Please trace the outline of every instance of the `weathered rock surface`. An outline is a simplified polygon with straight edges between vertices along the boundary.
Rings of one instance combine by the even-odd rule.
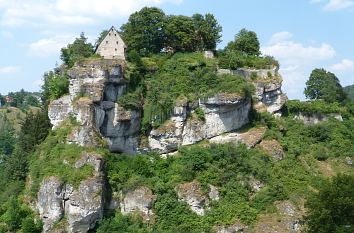
[[[299,207],[301,208],[296,208],[293,204],[288,201],[282,201],[274,203],[277,207],[278,213],[274,214],[264,214],[259,217],[259,219],[255,225],[253,232],[261,233],[278,232],[283,232],[296,233],[301,232],[303,223],[302,220],[304,213],[303,205]]]
[[[104,197],[105,187],[102,171],[103,161],[100,155],[89,153],[83,153],[80,159],[74,164],[73,169],[80,169],[86,164],[94,167],[95,172],[93,177],[89,177],[80,182],[79,188],[75,188],[70,184],[61,181],[56,177],[50,177],[43,180],[38,193],[37,206],[38,211],[43,222],[43,232],[49,232],[54,228],[55,224],[65,217],[67,219],[67,223],[64,229],[55,229],[58,230],[64,230],[70,232],[87,232],[91,229],[93,229],[99,220],[103,217]]]
[[[296,114],[294,118],[304,122],[304,124],[308,125],[312,125],[317,124],[321,122],[325,121],[332,117],[340,121],[343,121],[342,115],[338,113],[324,114],[317,113],[307,114],[299,112],[299,113]]]
[[[180,201],[185,201],[190,207],[192,211],[199,215],[203,216],[205,213],[205,209],[208,208],[209,202],[208,198],[202,192],[200,183],[196,181],[195,181],[188,183],[184,183],[177,186],[176,189],[177,194]]]
[[[118,97],[124,94],[127,82],[124,78],[122,61],[105,59],[107,60],[90,60],[78,64],[68,71],[70,78],[69,92],[70,94],[50,103],[48,114],[54,128],[58,127],[61,123],[67,119],[70,115],[76,119],[80,126],[75,128],[68,139],[68,143],[76,143],[82,146],[97,146],[102,144],[102,137],[107,141],[111,151],[118,152],[136,153],[139,143],[139,136],[141,112],[139,110],[133,111],[129,111],[125,110],[116,103]]]
[[[262,139],[266,131],[266,127],[261,127],[259,128],[253,128],[245,132],[241,132],[229,133],[214,137],[209,140],[210,143],[223,144],[228,143],[232,143],[236,144],[245,143],[248,148],[252,148],[256,146]]]
[[[259,145],[261,149],[262,149],[270,155],[277,161],[283,159],[284,153],[283,149],[279,142],[273,139],[271,140],[262,140],[262,141]]]
[[[221,134],[227,132],[237,129],[247,124],[249,120],[248,115],[250,110],[251,104],[249,99],[246,99],[233,94],[219,94],[209,98],[200,99],[198,104],[193,108],[189,108],[186,104],[184,105],[175,107],[171,119],[161,127],[152,131],[149,137],[149,145],[152,150],[155,150],[161,153],[166,153],[177,150],[180,145],[189,145]],[[194,115],[193,115],[196,108],[200,108],[204,115],[204,120],[199,119]],[[187,115],[192,115],[188,119]]]
[[[57,177],[50,177],[42,181],[38,194],[38,198],[37,207],[38,211],[43,222],[43,228],[44,232],[48,232],[54,225],[57,222],[62,218],[64,214],[63,197],[63,192],[64,186]]]
[[[281,86],[282,88],[282,80],[281,76],[278,72],[278,68],[276,67],[270,69],[257,69],[240,68],[236,70],[232,70],[222,69],[218,70],[218,75],[226,74],[230,74],[239,75],[243,77],[247,80],[252,81],[255,87],[256,91],[254,98],[260,102],[255,104],[257,110],[263,111],[267,111],[271,113],[275,113],[279,112],[285,103],[287,99],[286,95],[282,93]]]
[[[219,196],[219,191],[218,187],[214,186],[209,184],[209,191],[208,195],[210,199],[210,200],[214,201],[218,201],[220,197]]]
[[[137,189],[136,189],[125,194],[123,199],[121,205],[120,204],[122,214],[126,214],[139,213],[142,217],[145,222],[148,222],[152,220],[153,216],[154,215],[152,210],[156,197],[149,188],[145,187],[141,187]]]

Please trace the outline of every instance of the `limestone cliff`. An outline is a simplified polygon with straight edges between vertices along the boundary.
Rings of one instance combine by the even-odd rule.
[[[49,117],[54,128],[58,127],[61,123],[70,116],[75,118],[78,121],[79,125],[72,133],[68,139],[69,143],[76,143],[82,146],[97,146],[102,138],[107,142],[111,151],[120,152],[135,153],[138,147],[139,142],[138,138],[140,127],[140,119],[141,115],[140,111],[128,111],[119,106],[116,102],[118,97],[125,93],[127,82],[124,78],[123,72],[124,62],[117,60],[98,59],[83,62],[76,65],[68,71],[70,78],[69,95],[54,101],[49,105]]]
[[[46,178],[42,181],[37,197],[37,209],[43,222],[43,232],[52,232],[56,229],[64,230],[68,232],[86,232],[95,227],[97,222],[103,217],[105,188],[102,167],[103,160],[99,155],[84,153],[79,160],[77,160],[73,168],[74,169],[79,169],[86,165],[93,166],[95,171],[94,176],[87,178],[80,182],[79,186],[75,187],[71,184],[63,182],[58,178],[54,176]],[[61,226],[57,224],[65,218],[67,223]]]
[[[193,144],[205,139],[209,139],[227,132],[233,131],[243,126],[249,122],[249,114],[251,107],[251,99],[237,94],[223,93],[218,93],[212,96],[200,98],[195,102],[183,101],[175,106],[169,119],[160,127],[151,131],[148,136],[148,146],[144,148],[139,148],[140,142],[140,127],[143,110],[127,110],[117,104],[117,98],[125,93],[128,84],[124,76],[125,62],[117,60],[95,59],[76,64],[68,73],[70,77],[69,95],[54,101],[49,105],[49,116],[54,128],[58,127],[64,120],[71,116],[76,119],[79,125],[74,129],[68,138],[67,143],[76,143],[82,146],[98,146],[106,141],[111,151],[116,152],[123,152],[134,154],[143,149],[147,151],[153,150],[162,153],[169,153],[177,150],[179,146]],[[253,98],[255,102],[254,107],[260,111],[267,111],[271,113],[278,113],[286,101],[286,97],[281,90],[282,79],[276,68],[267,70],[261,70],[241,69],[233,71],[229,70],[219,70],[219,74],[229,73],[241,76],[254,84],[256,90]]]

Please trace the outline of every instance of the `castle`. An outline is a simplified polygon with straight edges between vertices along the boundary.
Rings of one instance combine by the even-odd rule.
[[[126,45],[120,36],[117,30],[112,26],[109,30],[104,38],[97,47],[95,53],[100,55],[101,56],[105,59],[121,59],[125,60],[125,51],[127,47]]]

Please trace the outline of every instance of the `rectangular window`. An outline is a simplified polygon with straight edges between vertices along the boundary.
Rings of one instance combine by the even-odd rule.
[[[117,48],[115,48],[115,51],[117,51]]]
[[[106,44],[108,44],[108,41],[106,41]]]
[[[118,41],[116,41],[116,44],[118,44]]]

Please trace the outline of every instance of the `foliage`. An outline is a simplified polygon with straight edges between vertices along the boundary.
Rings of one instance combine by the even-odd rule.
[[[171,15],[167,16],[161,9],[153,7],[149,8],[145,7],[139,11],[132,14],[129,18],[128,22],[121,27],[121,31],[123,38],[127,44],[129,50],[135,50],[140,54],[146,56],[150,54],[156,54],[162,51],[174,51],[172,52],[187,51],[189,52],[207,50],[214,50],[221,37],[221,27],[215,18],[212,14],[200,15],[202,14],[195,14],[191,17],[179,15]]]
[[[322,184],[317,192],[312,193],[306,203],[308,210],[306,220],[307,228],[308,226],[307,232],[312,233],[322,232],[325,233],[336,232],[345,233],[354,232],[354,226],[354,176],[352,175],[338,175],[330,181],[326,181]]]
[[[197,116],[198,120],[203,121],[205,121],[205,114],[202,108],[198,107],[198,108],[194,110],[195,115]]]
[[[211,14],[207,14],[204,16],[200,14],[193,14],[192,19],[198,42],[197,46],[199,51],[206,50],[215,50],[216,48],[217,43],[221,42],[221,34],[222,28],[218,23],[214,16]]]
[[[4,116],[1,116],[0,133],[0,155],[10,155],[12,152],[14,148],[15,142],[16,144],[15,132],[13,127],[9,121],[6,115],[2,115]]]
[[[193,21],[191,17],[179,15],[177,16],[171,15],[173,16],[169,16],[167,20],[168,22],[166,26],[166,31],[167,43],[166,41],[167,46],[172,48],[174,51],[178,52],[182,51],[187,52],[192,52],[197,50],[198,42],[195,33],[193,25]]]
[[[256,56],[260,55],[260,44],[256,33],[252,31],[248,31],[247,29],[243,28],[236,35],[234,41],[229,42],[225,49],[226,50],[235,52],[236,51],[242,53],[243,55]]]
[[[186,96],[189,101],[196,101],[198,98],[210,96],[221,92],[226,93],[230,93],[241,96],[249,96],[253,91],[253,86],[241,77],[232,75],[224,75],[218,76],[216,73],[216,65],[215,61],[204,58],[201,53],[177,53],[167,59],[160,59],[156,61],[160,63],[158,71],[148,73],[144,78],[144,90],[146,90],[144,94],[144,118],[143,122],[148,123],[153,122],[158,125],[163,123],[169,117],[173,107],[178,99]]]
[[[348,98],[349,99],[354,102],[354,85],[350,85],[352,86],[347,86],[343,88],[343,90],[346,94]]]
[[[286,104],[286,108],[289,114],[290,113],[298,113],[300,112],[306,114],[312,114],[316,113],[321,114],[337,113],[341,113],[345,110],[340,106],[339,103],[333,102],[335,103],[327,103],[322,100],[318,100],[310,101],[303,102],[298,100],[288,100]]]
[[[76,62],[89,57],[93,55],[94,53],[94,49],[92,44],[87,42],[87,38],[85,37],[84,33],[80,33],[80,37],[76,38],[72,44],[68,44],[67,47],[61,49],[61,53],[60,57],[64,63],[68,68],[71,68],[75,63]]]
[[[164,12],[160,9],[153,7],[149,8],[145,7],[138,12],[133,13],[129,18],[127,23],[121,26],[121,32],[123,39],[127,45],[129,50],[136,50],[141,54],[156,53],[160,52],[164,46],[165,38],[165,16]]]
[[[39,94],[35,92],[30,92],[26,91],[23,89],[19,90],[21,91],[15,92],[9,92],[7,96],[13,99],[13,101],[9,103],[5,103],[5,101],[3,97],[1,101],[2,101],[3,105],[15,107],[23,109],[27,109],[31,106],[35,107],[39,107],[42,105],[41,104],[38,99],[39,98]]]
[[[218,53],[219,63],[220,68],[229,69],[234,69],[246,67],[258,69],[270,69],[275,67],[279,67],[279,63],[273,57],[267,56],[261,57],[263,56],[254,56],[246,55],[238,51],[233,51],[225,50]]]
[[[137,216],[136,217],[132,216],[124,216],[120,213],[116,212],[115,216],[105,219],[101,222],[100,226],[97,231],[97,233],[115,232],[118,233],[145,233],[150,232],[145,224],[143,224],[142,219]]]
[[[118,98],[118,105],[126,109],[137,110],[141,109],[142,108],[142,104],[141,97],[142,94],[140,90],[137,90],[133,92],[129,92]]]
[[[49,72],[44,74],[43,79],[44,82],[42,86],[42,92],[43,100],[47,105],[49,101],[57,99],[69,93],[69,79],[67,75],[62,75],[58,73],[51,71]]]
[[[309,99],[322,99],[325,101],[330,103],[335,102],[342,102],[346,97],[341,85],[338,79],[334,74],[323,69],[314,69],[311,73],[309,79],[306,83],[306,87],[304,91],[305,96]]]

